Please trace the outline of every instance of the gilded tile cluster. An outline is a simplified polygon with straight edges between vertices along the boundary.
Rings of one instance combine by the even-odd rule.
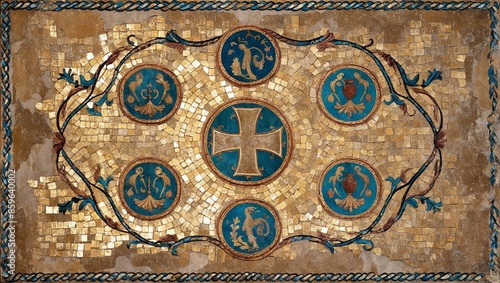
[[[164,124],[151,126],[135,123],[122,114],[117,101],[117,86],[113,85],[109,97],[115,103],[99,108],[103,116],[91,116],[85,111],[78,112],[66,132],[68,153],[86,176],[91,176],[98,166],[103,176],[113,176],[109,191],[115,203],[120,204],[118,193],[120,175],[127,164],[139,157],[155,157],[163,159],[180,174],[183,190],[178,205],[164,218],[148,221],[132,217],[124,208],[120,211],[132,228],[146,238],[157,239],[166,235],[176,235],[180,238],[196,235],[209,235],[216,238],[216,220],[225,206],[233,200],[256,196],[278,209],[282,225],[282,236],[327,234],[342,239],[365,228],[373,221],[377,214],[354,220],[336,218],[325,210],[318,198],[318,182],[323,171],[333,160],[343,157],[362,159],[371,164],[383,178],[399,176],[404,169],[414,172],[427,158],[432,148],[433,135],[426,122],[411,105],[406,116],[397,106],[381,103],[379,109],[367,123],[353,126],[341,125],[327,118],[318,108],[317,92],[321,79],[332,67],[343,64],[355,64],[373,71],[381,86],[382,101],[390,100],[389,88],[373,60],[358,50],[340,45],[322,52],[316,46],[294,47],[280,42],[281,66],[275,76],[264,84],[248,87],[238,87],[225,80],[218,70],[214,58],[217,46],[211,45],[199,48],[188,47],[181,52],[163,45],[157,45],[136,54],[126,63],[118,76],[119,81],[129,69],[142,64],[155,64],[164,66],[174,73],[182,86],[183,99],[177,113]],[[211,112],[226,101],[235,98],[258,98],[279,107],[292,127],[294,146],[290,162],[281,175],[271,183],[252,187],[244,187],[231,184],[217,177],[202,159],[201,136],[203,126]],[[174,25],[166,17],[157,16],[141,23],[118,25],[108,32],[92,38],[76,39],[65,38],[51,20],[39,19],[47,42],[38,52],[41,67],[53,76],[55,97],[37,104],[37,109],[47,114],[55,127],[55,111],[72,88],[57,77],[63,68],[70,68],[79,75],[86,77],[118,47],[127,45],[128,36],[135,33],[138,43],[165,34],[174,27],[182,37],[194,41],[220,36],[238,23],[227,20],[209,20],[207,14],[197,18],[189,16]],[[431,196],[443,202],[444,210],[436,214],[426,213],[422,207],[408,210],[403,217],[391,230],[373,237],[376,247],[373,252],[393,259],[406,261],[422,268],[431,268],[428,258],[439,258],[456,247],[452,244],[464,236],[459,228],[463,220],[459,216],[475,198],[461,190],[459,180],[446,170],[455,168],[458,160],[455,150],[445,151],[445,170]],[[424,72],[437,61],[443,73],[443,81],[427,88],[443,108],[444,118],[467,100],[465,63],[470,50],[451,34],[451,26],[411,20],[407,27],[405,40],[397,43],[385,43],[383,34],[373,34],[362,28],[345,33],[335,32],[335,37],[364,44],[373,38],[375,49],[390,54],[401,62],[409,74]],[[33,253],[44,255],[70,257],[97,257],[110,256],[114,249],[133,239],[106,226],[90,208],[59,216],[57,204],[69,200],[74,194],[56,175],[29,181],[39,201],[38,211],[42,220],[37,228],[39,237]],[[320,36],[326,32],[326,28],[304,36],[307,27],[301,24],[301,16],[290,16],[290,27],[277,26],[274,30],[291,38]],[[214,246],[204,243],[190,243],[181,249],[209,254],[209,259],[219,263],[233,260]],[[97,92],[104,91],[111,80],[117,63],[109,66],[97,85]],[[289,245],[275,252],[270,256],[292,259],[297,258],[297,252]],[[404,88],[401,80],[394,70],[385,65],[390,78],[397,88]],[[160,253],[166,250],[140,245],[136,248],[137,253]],[[104,214],[111,217],[113,213],[101,196],[97,196]],[[69,170],[70,179],[82,190],[86,190],[75,172]],[[424,175],[416,184],[423,189],[432,177],[432,172]],[[338,250],[360,254],[362,246],[351,245]],[[389,195],[390,182],[382,181],[382,201]],[[432,113],[428,98],[419,95],[418,99]],[[84,100],[82,94],[69,104],[68,109]],[[398,205],[391,205],[386,215],[397,213]],[[312,245],[311,249],[327,252],[321,245]],[[450,60],[442,60],[443,47]],[[435,44],[436,36],[442,44]]]

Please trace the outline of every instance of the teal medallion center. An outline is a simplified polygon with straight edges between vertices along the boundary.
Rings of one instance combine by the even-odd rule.
[[[141,65],[129,71],[120,83],[119,103],[123,113],[132,120],[140,123],[153,124],[157,124],[162,123],[169,119],[177,110],[182,99],[180,83],[172,72],[160,66],[152,65]]]
[[[281,223],[275,209],[267,203],[256,199],[243,199],[235,202],[229,205],[222,213],[218,221],[218,231],[220,240],[230,254],[237,258],[247,260],[256,260],[268,256],[279,241],[281,229]]]
[[[291,128],[279,110],[271,105],[255,99],[238,99],[225,104],[218,108],[208,119],[203,131],[204,155],[205,159],[212,171],[222,178],[233,183],[243,185],[255,185],[269,182],[279,175],[285,167],[291,155],[292,147]]]
[[[158,159],[148,158],[134,161],[126,167],[122,174],[120,181],[121,186],[119,192],[122,202],[129,213],[138,218],[145,219],[155,219],[160,218],[168,214],[175,206],[179,199],[181,191],[180,180],[177,173],[165,162]]]
[[[329,165],[324,172],[320,180],[320,187],[319,198],[326,210],[338,217],[343,218],[350,218],[363,217],[372,211],[378,203],[381,193],[381,182],[378,173],[367,163],[361,160],[353,159],[342,159],[334,162]]]
[[[355,125],[367,122],[378,109],[381,99],[380,88],[378,82],[373,74],[368,70],[360,66],[354,65],[342,65],[336,67],[329,71],[323,79],[320,85],[318,94],[319,98],[318,101],[320,108],[327,117],[340,124]]]
[[[219,68],[224,77],[233,83],[242,86],[248,86],[260,84],[272,77],[279,68],[280,60],[280,51],[277,42],[263,30],[252,26],[247,26],[234,29],[228,32],[222,37],[217,56],[217,60]]]

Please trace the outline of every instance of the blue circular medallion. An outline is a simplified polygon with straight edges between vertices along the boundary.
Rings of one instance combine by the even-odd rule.
[[[210,168],[220,177],[230,182],[242,185],[254,185],[269,182],[280,174],[290,158],[292,147],[291,129],[281,112],[271,105],[255,99],[241,99],[229,102],[218,108],[209,118],[204,127],[203,133],[204,157]]]
[[[363,123],[369,120],[378,108],[381,100],[380,88],[378,82],[374,76],[370,71],[362,67],[355,65],[341,65],[330,70],[321,82],[318,93],[318,101],[320,108],[329,118],[341,124],[354,125]]]
[[[320,187],[319,198],[326,210],[341,218],[353,218],[365,216],[375,207],[379,200],[381,192],[381,182],[378,173],[367,163],[363,161],[355,159],[342,159],[334,162],[329,165],[324,172],[320,180]]]
[[[180,105],[181,97],[181,89],[180,84],[174,74],[168,70],[162,67],[154,65],[142,65],[130,70],[121,81],[119,88],[120,92],[118,96],[120,106],[124,114],[129,118],[139,123],[154,124],[162,123],[169,119],[176,111]]]
[[[270,205],[265,202],[254,199],[243,199],[235,202],[229,205],[222,213],[218,220],[218,231],[219,237],[227,252],[237,258],[247,260],[255,260],[263,258],[272,253],[280,238],[281,224],[276,210]]]
[[[150,158],[137,160],[128,165],[121,175],[120,182],[120,187],[119,194],[123,204],[129,213],[136,217],[143,219],[156,219],[167,215],[175,206],[179,199],[181,191],[180,180],[176,172],[165,162],[161,160]]]
[[[217,60],[219,68],[224,77],[233,83],[242,86],[248,86],[260,84],[272,77],[279,68],[280,58],[280,52],[277,42],[263,30],[252,26],[247,26],[234,29],[228,32],[222,37],[218,52],[218,59]]]

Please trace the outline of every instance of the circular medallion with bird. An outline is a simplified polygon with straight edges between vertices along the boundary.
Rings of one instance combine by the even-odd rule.
[[[168,120],[178,110],[182,97],[181,86],[175,75],[167,69],[160,66],[149,64],[145,64],[130,70],[120,82],[118,98],[122,111],[127,117],[136,122],[147,124],[159,124]]]
[[[280,238],[281,228],[281,223],[276,210],[269,204],[263,201],[255,199],[243,199],[234,202],[225,208],[218,220],[217,226],[219,237],[226,251],[233,256],[239,259],[248,260],[257,260],[265,257],[272,253]]]
[[[161,218],[169,213],[174,208],[178,201],[180,196],[181,190],[180,180],[178,174],[165,161],[153,158],[146,158],[133,161],[126,167],[121,176],[119,193],[121,201],[128,212],[137,218],[149,220]]]
[[[251,86],[263,83],[272,77],[278,70],[280,63],[280,51],[277,42],[265,30],[252,26],[244,26],[229,31],[222,36],[217,55],[217,60],[219,68],[223,76],[234,84],[241,86]]]
[[[355,218],[365,216],[373,210],[379,201],[381,194],[381,180],[379,175],[371,165],[364,161],[357,159],[340,159],[331,163],[322,174],[319,184],[319,197],[322,204],[327,211],[340,218]]]

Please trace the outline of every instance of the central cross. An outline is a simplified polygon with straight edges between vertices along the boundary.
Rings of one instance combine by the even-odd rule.
[[[233,134],[225,133],[213,128],[213,135],[212,156],[223,152],[235,150],[239,150],[239,158],[237,167],[234,176],[261,176],[262,174],[259,168],[257,158],[257,150],[266,151],[278,155],[281,159],[282,155],[282,135],[283,127],[266,133],[256,133],[258,119],[262,108],[233,108],[237,117],[240,129],[238,134]]]

